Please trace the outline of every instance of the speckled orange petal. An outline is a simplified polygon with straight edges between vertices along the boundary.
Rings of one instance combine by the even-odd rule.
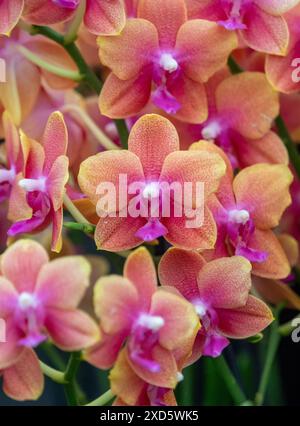
[[[199,287],[199,293],[201,300],[202,300],[215,308],[222,308],[226,309],[238,307],[243,305],[246,303],[251,286],[251,265],[249,261],[240,256],[235,256],[228,258],[222,258],[214,260],[204,265],[200,272],[198,277]]]
[[[40,367],[38,358],[32,349],[25,349],[16,363],[12,366],[4,370],[3,377],[3,390],[7,396],[17,401],[36,400],[41,396],[44,386],[44,377]]]
[[[97,191],[99,184],[106,182],[113,184],[116,191],[116,204],[115,208],[112,207],[113,211],[120,211],[126,204],[127,206],[126,200],[122,200],[118,191],[120,174],[127,176],[127,181],[128,185],[133,182],[139,182],[144,180],[144,176],[142,166],[140,160],[133,152],[125,151],[107,151],[88,158],[81,163],[78,179],[80,187],[84,194],[96,205],[101,195]]]
[[[131,327],[135,311],[138,307],[138,294],[136,289],[132,283],[127,279],[117,275],[112,275],[100,278],[97,282],[94,288],[94,307],[96,315],[100,318],[103,331],[108,334],[116,334]]]
[[[248,210],[257,227],[263,229],[273,228],[277,226],[285,209],[290,205],[291,199],[289,187],[294,177],[287,166],[282,165],[256,164],[242,170],[235,178],[233,184],[233,188],[235,195],[238,208]]]
[[[230,77],[221,82],[216,91],[216,103],[218,110],[221,114],[227,115],[230,123],[231,127],[237,131],[245,137],[252,139],[258,139],[265,135],[270,129],[272,122],[279,113],[279,101],[278,94],[272,89],[263,73],[249,72],[245,72]],[[234,98],[231,93],[235,94]]]
[[[138,6],[138,17],[143,18],[153,23],[157,29],[159,36],[160,47],[174,47],[178,30],[183,25],[187,18],[187,13],[184,0],[157,0],[154,2],[151,0],[140,0]]]
[[[54,161],[60,156],[66,155],[68,140],[68,135],[66,125],[63,116],[58,110],[50,115],[49,119],[48,119],[42,139],[42,144],[45,151],[45,159],[44,172],[48,173],[53,165]]]
[[[135,124],[131,130],[128,142],[128,149],[136,155],[138,156],[142,164],[145,176],[148,179],[158,179],[161,173],[162,167],[167,156],[174,151],[179,150],[179,140],[177,132],[174,126],[170,121],[163,117],[155,114],[148,114],[139,119]]]
[[[84,17],[84,23],[89,32],[97,35],[104,34],[114,35],[120,33],[124,27],[126,22],[125,6],[122,0],[93,0],[87,2],[86,11]]]
[[[253,281],[254,288],[258,293],[267,303],[271,303],[277,305],[280,303],[284,303],[285,308],[300,310],[300,299],[299,295],[292,290],[287,284],[282,282],[258,277],[255,277]]]
[[[258,3],[260,8],[269,13],[273,15],[280,15],[285,13],[294,7],[299,3],[299,0],[260,0],[256,3]]]
[[[158,267],[160,283],[164,286],[173,286],[188,300],[196,299],[199,295],[198,282],[198,277],[202,268],[206,263],[202,256],[196,252],[179,249],[175,248],[171,248],[163,255],[159,264],[159,269]]]
[[[185,299],[179,295],[160,289],[152,296],[151,311],[151,315],[159,316],[164,319],[164,326],[159,331],[159,341],[161,346],[171,351],[181,347],[188,339],[194,339],[197,332],[200,327],[199,319],[193,305]]]
[[[127,118],[138,114],[145,106],[149,100],[151,92],[151,88],[152,76],[150,71],[145,71],[145,72],[129,80],[125,81],[118,79],[112,72],[107,78],[102,89],[99,99],[99,104],[100,112],[104,115],[111,118]]]
[[[123,349],[119,354],[118,358],[114,367],[111,371],[109,377],[111,385],[111,389],[114,394],[121,398],[124,403],[131,406],[134,406],[138,400],[141,393],[145,387],[145,383],[132,369],[129,362],[126,349]]]
[[[101,64],[108,67],[120,80],[128,80],[138,76],[145,66],[151,64],[159,44],[157,31],[154,25],[150,22],[144,19],[129,19],[120,35],[116,36],[104,36],[98,37],[97,41],[99,48],[99,55]]]
[[[118,354],[120,351],[126,337],[126,334],[125,337],[123,331],[117,334],[109,335],[102,332],[100,342],[88,349],[84,353],[84,359],[91,364],[96,367],[100,369],[107,369],[112,368],[116,361]]]
[[[136,250],[130,254],[126,260],[124,267],[124,277],[128,278],[132,282],[136,289],[138,293],[139,297],[139,303],[144,307],[145,311],[149,310],[151,302],[151,298],[153,294],[157,288],[157,279],[155,267],[154,263],[150,254],[145,247],[141,247]]]
[[[268,230],[262,230],[256,229],[254,235],[250,238],[249,245],[251,248],[265,252],[268,254],[266,261],[259,263],[252,263],[252,273],[257,276],[266,278],[275,279],[284,279],[289,275],[291,270],[289,262],[283,249],[276,236],[272,231]]]
[[[1,18],[0,23],[0,34],[4,34],[8,35],[13,28],[17,23],[22,13],[23,8],[24,4],[24,0],[3,0],[0,4],[0,14]]]
[[[177,374],[178,370],[177,366],[176,361],[173,354],[169,351],[163,348],[159,345],[156,345],[153,350],[152,353],[153,360],[160,365],[160,372],[152,372],[145,368],[131,361],[129,353],[128,356],[128,360],[131,367],[138,376],[148,383],[159,387],[163,387],[171,389],[175,388],[177,384]]]
[[[241,144],[237,147],[239,161],[241,168],[244,168],[251,165],[258,163],[281,164],[288,165],[289,161],[288,153],[286,148],[283,142],[279,136],[273,131],[269,131],[266,135],[259,139],[254,140],[250,139],[246,139],[246,143]]]
[[[285,20],[280,16],[274,16],[265,12],[256,5],[252,5],[251,9],[245,13],[243,22],[247,27],[246,29],[240,32],[241,38],[248,46],[257,51],[284,56],[287,50],[289,39],[289,34],[288,27]]]
[[[274,319],[272,312],[264,302],[257,298],[249,295],[246,305],[237,309],[232,310],[230,309],[217,309],[218,317],[218,328],[225,336],[238,339],[248,338],[249,337],[255,335],[265,329]]]
[[[188,77],[199,82],[205,82],[215,73],[226,65],[229,54],[237,47],[237,39],[235,33],[227,31],[226,29],[214,22],[198,19],[194,19],[186,22],[180,29],[177,36],[176,45],[176,49],[180,61],[180,65]]]

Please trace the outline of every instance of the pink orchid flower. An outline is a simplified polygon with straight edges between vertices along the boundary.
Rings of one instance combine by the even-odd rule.
[[[176,406],[177,404],[173,390],[161,387],[151,385],[140,378],[131,367],[127,352],[124,348],[120,353],[114,367],[110,372],[109,377],[112,391],[117,397],[113,404],[115,406]]]
[[[242,43],[243,43],[255,50],[276,55],[284,56],[287,50],[289,39],[289,33],[287,25],[282,15],[299,3],[299,0],[288,0],[284,1],[280,0],[186,0],[189,16],[192,19],[199,18],[214,21],[231,32],[237,32]]]
[[[183,188],[185,182],[191,182],[194,188],[197,182],[204,182],[204,203],[217,188],[220,178],[225,174],[225,164],[221,157],[207,152],[187,152],[179,151],[179,141],[175,127],[165,118],[154,114],[145,115],[136,122],[131,131],[128,144],[128,151],[109,151],[100,153],[85,160],[81,165],[78,181],[83,192],[96,207],[101,197],[98,191],[99,183],[108,182],[118,190],[120,174],[127,176],[127,189],[133,184],[137,183],[140,188],[140,205],[147,206],[149,201],[158,208],[149,208],[138,215],[130,213],[130,203],[136,195],[131,195],[129,189],[126,201],[118,194],[115,206],[109,206],[99,218],[95,233],[95,242],[99,248],[111,251],[118,251],[132,248],[141,244],[145,241],[152,241],[162,236],[172,244],[188,249],[203,248],[213,248],[216,237],[216,229],[214,220],[208,208],[204,205],[204,217],[202,227],[186,227],[187,212],[182,210],[181,218],[175,215],[172,204],[170,208],[170,214],[162,214],[162,208],[165,198],[164,186],[177,182]],[[184,201],[182,196],[176,203],[183,205]],[[194,204],[195,200],[191,199],[187,206]],[[196,215],[199,207],[195,207]]]
[[[10,116],[7,112],[4,112],[2,118],[4,131],[6,162],[5,166],[0,168],[0,203],[7,199],[9,200],[8,215],[9,216],[14,207],[9,201],[14,198],[14,192],[17,191],[17,178],[23,171],[24,163],[19,134]]]
[[[63,117],[60,112],[55,112],[49,117],[42,140],[41,144],[29,138],[24,134],[21,135],[23,153],[25,160],[25,164],[23,175],[18,181],[19,191],[16,191],[13,198],[9,201],[14,206],[10,218],[14,223],[10,228],[8,232],[8,236],[12,236],[42,230],[51,222],[53,227],[52,238],[52,251],[60,251],[62,243],[61,236],[63,217],[63,197],[65,190],[65,186],[68,180],[68,158],[66,154],[68,139],[67,132]]]
[[[86,0],[86,7],[84,15],[84,24],[89,31],[97,35],[102,34],[118,34],[124,27],[126,20],[125,6],[122,0]],[[23,18],[33,24],[40,25],[49,25],[70,20],[74,15],[80,4],[80,0],[26,0]]]
[[[265,69],[267,77],[272,85],[279,91],[286,93],[290,93],[299,92],[300,88],[300,73],[299,69],[300,63],[299,59],[300,57],[300,31],[299,27],[300,13],[300,4],[285,15],[289,27],[290,37],[287,53],[284,57],[277,57],[273,55],[268,55],[266,59],[266,64]]]
[[[289,188],[294,178],[287,165],[279,164],[258,164],[245,168],[234,177],[233,171],[227,158],[227,174],[222,180],[216,195],[211,198],[209,204],[218,225],[218,237],[214,254],[217,258],[235,254],[246,257],[252,264],[252,274],[267,278],[276,279],[286,278],[290,272],[290,265],[282,247],[273,231],[278,226],[283,213],[291,203]],[[220,153],[226,162],[225,154],[217,147],[209,142],[200,142],[192,145],[191,150],[210,150]]]
[[[207,81],[213,74],[224,66],[230,53],[236,46],[236,37],[214,23],[202,20],[187,20],[185,0],[141,0],[138,5],[137,19],[128,19],[125,27],[121,34],[115,37],[98,37],[100,61],[112,71],[106,80],[99,100],[101,113],[111,118],[126,118],[139,113],[151,99],[154,105],[184,121],[198,124],[207,118],[207,101],[203,83]]]
[[[200,325],[195,311],[192,305],[176,294],[158,289],[156,273],[152,258],[145,248],[139,248],[127,258],[124,269],[124,277],[114,275],[102,278],[96,283],[94,297],[95,312],[100,319],[100,325],[103,336],[99,344],[88,350],[85,357],[92,364],[100,368],[110,368],[115,362],[122,346],[126,341],[126,350],[128,362],[135,373],[144,381],[154,386],[174,389],[178,381],[178,367],[174,352],[179,349],[186,348],[185,359],[189,354],[196,334]]]
[[[8,35],[17,23],[19,20],[22,13],[24,4],[24,0],[0,0],[0,14],[1,18],[0,23],[0,34],[4,34]]]
[[[60,77],[42,69],[30,61],[26,56],[28,52],[35,55],[42,60],[48,63],[69,71],[77,71],[77,67],[63,48],[50,40],[38,36],[33,38],[28,34],[16,28],[12,33],[10,37],[0,36],[0,57],[5,61],[6,81],[0,83],[0,111],[2,106],[9,112],[17,126],[28,116],[35,104],[38,97],[42,79],[46,81],[51,88],[60,90],[75,87],[74,81],[66,78]],[[30,81],[30,90],[28,90],[28,84]]]
[[[159,265],[159,277],[162,285],[175,287],[182,295],[194,305],[200,319],[202,326],[198,333],[190,363],[194,362],[201,355],[216,357],[220,355],[225,347],[230,343],[228,338],[243,339],[254,335],[266,328],[273,320],[272,312],[262,301],[250,295],[251,281],[251,263],[243,257],[238,256],[217,259],[207,263],[199,253],[172,248],[163,256]]]
[[[18,401],[35,400],[39,399],[44,389],[44,377],[40,367],[38,357],[32,349],[28,348],[24,348],[24,349],[16,361],[11,365],[2,370],[0,369],[0,376],[3,380],[3,390],[6,395],[11,398]]]
[[[38,243],[31,240],[19,240],[7,249],[1,258],[0,295],[0,317],[6,321],[6,342],[0,343],[0,371],[12,366],[21,359],[20,358],[28,348],[34,348],[49,337],[61,349],[67,351],[81,350],[95,343],[99,337],[99,332],[96,323],[85,313],[77,308],[89,284],[90,267],[86,260],[79,256],[73,256],[56,259],[50,262],[46,250]]]
[[[196,142],[202,139],[212,141],[224,151],[230,159],[233,168],[243,168],[258,163],[277,163],[288,164],[288,153],[282,141],[276,133],[271,130],[271,126],[279,111],[279,103],[278,94],[272,89],[263,73],[253,72],[244,72],[240,74],[230,76],[227,69],[212,76],[206,86],[209,102],[209,112],[208,119],[200,125],[183,124],[179,122],[175,123],[181,137],[181,145],[186,148],[192,142]]]

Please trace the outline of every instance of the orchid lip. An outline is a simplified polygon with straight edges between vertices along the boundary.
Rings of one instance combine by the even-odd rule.
[[[175,72],[178,68],[178,63],[170,53],[162,53],[159,62],[160,67],[165,71],[171,73]]]
[[[228,217],[230,222],[235,222],[233,223],[241,224],[245,225],[249,220],[250,219],[250,215],[248,211],[244,209],[238,210],[239,209],[235,209],[230,211],[229,210]]]
[[[138,317],[137,325],[144,327],[154,332],[158,331],[163,327],[165,323],[164,319],[160,316],[158,316],[147,314],[141,314],[139,318]]]
[[[27,192],[32,192],[37,191],[42,192],[46,192],[46,178],[42,177],[41,178],[35,179],[21,179],[19,182],[19,186]]]
[[[201,318],[205,316],[207,312],[207,306],[200,300],[198,300],[193,303],[193,304],[196,311],[197,315]]]
[[[152,182],[148,184],[147,183],[144,189],[142,194],[144,199],[149,199],[158,198],[160,193],[159,183],[155,182]]]
[[[16,173],[14,168],[10,168],[12,169],[0,169],[0,184],[6,182],[12,183],[16,176]]]

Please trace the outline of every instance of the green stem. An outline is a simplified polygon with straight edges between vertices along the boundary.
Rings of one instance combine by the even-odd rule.
[[[30,31],[32,35],[39,34],[44,36],[54,41],[63,47],[67,52],[76,64],[83,81],[94,91],[99,95],[102,89],[103,83],[85,61],[74,41],[70,43],[65,40],[64,36],[58,33],[54,30],[48,27],[42,26],[32,26]],[[119,135],[123,148],[127,148],[128,132],[127,126],[125,120],[115,120]]]
[[[300,318],[300,317],[298,314],[296,317],[284,324],[278,327],[278,333],[282,336],[286,336],[290,335],[299,324]],[[296,323],[297,321],[297,325]]]
[[[300,178],[300,156],[296,145],[293,141],[289,133],[285,123],[282,117],[278,116],[275,121],[278,129],[278,132],[286,147],[288,151],[290,159],[299,178]]]
[[[66,384],[64,385],[66,397],[69,406],[75,406],[79,405],[77,393],[76,388],[76,377],[79,366],[81,362],[81,353],[79,352],[73,352],[70,357],[68,363],[66,370],[64,374],[64,377]]]
[[[60,370],[65,370],[66,367],[64,362],[60,354],[53,345],[49,342],[44,342],[41,346],[41,348],[46,355],[48,359],[52,362],[55,367]]]
[[[243,69],[236,63],[234,59],[230,56],[228,60],[228,67],[229,67],[232,74],[237,74],[243,72]]]
[[[86,0],[81,0],[77,8],[76,13],[69,27],[67,32],[64,37],[65,44],[67,45],[75,41],[77,38],[78,31],[82,22],[86,9]]]
[[[65,377],[64,373],[57,370],[40,361],[40,365],[43,373],[52,380],[57,383],[62,384],[66,384]]]
[[[86,225],[89,226],[91,225],[89,221],[85,218],[73,203],[72,201],[66,193],[64,195],[63,202],[65,207],[76,221],[77,222],[80,224]]]
[[[115,120],[115,122],[119,135],[122,147],[124,148],[122,149],[128,149],[128,129],[125,121],[123,120]]]
[[[247,405],[247,399],[244,393],[238,383],[227,363],[224,357],[221,355],[213,360],[214,364],[215,364],[227,387],[229,392],[235,403],[235,405]]]
[[[114,398],[114,394],[112,392],[110,388],[108,391],[107,391],[99,397],[86,405],[87,406],[104,406]]]
[[[88,234],[94,234],[96,226],[88,224],[84,224],[75,222],[64,222],[63,226],[68,229],[73,230],[84,232]]]
[[[278,331],[278,327],[279,323],[278,321],[278,317],[283,306],[279,306],[275,311],[275,318],[271,326],[267,352],[264,364],[263,372],[261,378],[258,390],[255,397],[255,405],[262,406],[264,401],[265,396],[269,382],[270,375],[272,370],[272,368],[279,345],[281,336]]]

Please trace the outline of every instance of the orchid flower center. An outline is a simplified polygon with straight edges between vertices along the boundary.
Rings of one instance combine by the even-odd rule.
[[[0,184],[6,182],[10,183],[11,185],[14,180],[16,176],[16,173],[14,168],[10,168],[12,169],[0,169]]]
[[[235,209],[230,211],[229,211],[228,215],[229,217],[229,221],[237,224],[241,224],[245,225],[249,220],[250,219],[250,215],[248,211],[244,209],[238,210],[239,209]]]
[[[207,313],[207,307],[201,300],[197,300],[193,305],[194,305],[196,312],[200,318],[203,318]]]
[[[42,192],[46,192],[46,178],[44,177],[40,177],[42,178],[34,179],[21,179],[19,182],[19,186],[27,192],[33,192],[37,191]]]
[[[18,304],[19,308],[23,311],[25,311],[29,309],[35,309],[37,306],[37,301],[35,295],[32,294],[27,292],[23,292],[19,295],[18,300]]]
[[[165,71],[169,73],[171,73],[175,72],[178,68],[178,63],[170,53],[162,53],[159,63],[160,67]]]
[[[222,130],[222,129],[218,121],[211,121],[210,123],[205,126],[202,130],[202,137],[206,140],[213,140],[215,139],[221,134]]]
[[[80,0],[52,0],[52,1],[54,4],[63,8],[74,9],[76,9],[80,2]]]
[[[137,322],[137,325],[152,331],[153,332],[157,332],[163,327],[165,323],[164,319],[160,316],[155,316],[147,314],[142,314],[139,318]]]
[[[143,191],[142,195],[144,199],[151,200],[159,197],[160,193],[160,187],[158,182],[152,182],[148,184],[147,183]]]
[[[218,23],[223,26],[228,30],[232,31],[239,30],[243,30],[248,27],[243,23],[243,15],[245,7],[246,6],[252,3],[252,0],[223,0],[224,6],[223,6],[228,18],[227,20],[219,21]]]

